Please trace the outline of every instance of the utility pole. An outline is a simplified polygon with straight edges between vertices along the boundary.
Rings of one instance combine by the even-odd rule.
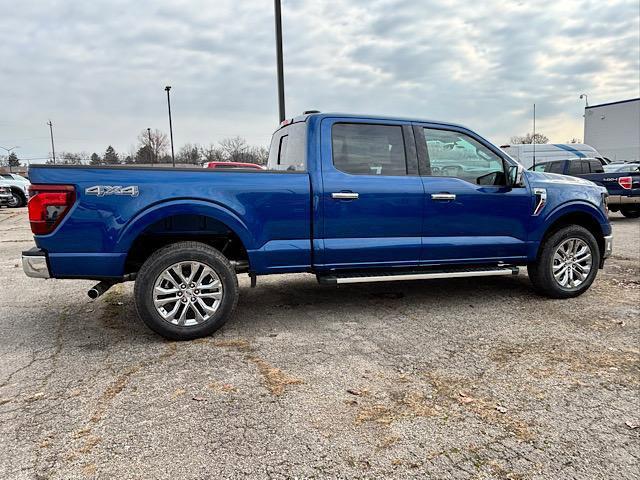
[[[274,0],[275,14],[276,51],[277,57],[277,74],[278,90],[279,112],[279,118],[280,122],[285,120],[284,74],[283,69],[283,51],[281,11],[281,0]]]
[[[149,143],[149,150],[150,162],[152,166],[154,162],[154,155],[152,147],[152,142],[151,137],[150,128],[147,128]]]
[[[171,86],[167,86],[166,85],[165,90],[167,92],[168,112],[169,116],[170,138],[171,146],[172,164],[175,169],[175,161],[174,148],[172,128],[171,108],[170,101],[170,92]]]
[[[49,122],[47,123],[50,129],[51,143],[52,149],[52,153],[53,163],[55,166],[56,162],[55,149],[54,144],[54,140],[52,128],[52,123],[49,119]]]

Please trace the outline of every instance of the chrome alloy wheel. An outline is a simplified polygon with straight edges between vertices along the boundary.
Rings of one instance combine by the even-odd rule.
[[[592,252],[590,247],[584,240],[577,238],[569,238],[560,244],[554,253],[553,258],[553,275],[557,283],[563,288],[572,289],[579,287],[587,278],[592,268]]]
[[[172,265],[161,273],[157,278],[154,284],[153,295],[154,305],[157,311],[165,321],[178,326],[193,326],[206,321],[219,309],[223,296],[223,286],[217,273],[210,267],[205,264],[195,261],[186,261]]]

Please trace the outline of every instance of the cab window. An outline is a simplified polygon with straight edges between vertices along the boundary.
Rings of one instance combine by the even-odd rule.
[[[579,175],[585,173],[589,173],[589,167],[588,163],[580,160],[573,160],[569,161],[569,165],[568,174],[571,175]]]
[[[332,143],[333,163],[336,169],[349,174],[360,175],[402,176],[407,174],[407,164],[402,127],[394,125],[379,125],[352,123],[337,123],[332,126]]]
[[[589,161],[590,171],[592,173],[604,173],[604,170],[602,164],[597,160],[591,160]]]
[[[425,128],[424,133],[431,176],[456,177],[475,184],[484,185],[504,185],[506,181],[504,170],[504,162],[500,157],[488,148],[466,134],[453,131]]]
[[[306,171],[306,122],[297,122],[284,127],[275,132],[272,138],[267,165],[268,170],[272,170],[300,172]]]

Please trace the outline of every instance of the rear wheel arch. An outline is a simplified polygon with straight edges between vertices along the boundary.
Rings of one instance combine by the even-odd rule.
[[[118,250],[128,253],[125,265],[125,273],[133,273],[157,250],[173,243],[184,241],[197,241],[211,246],[222,252],[229,260],[250,261],[248,251],[254,244],[254,239],[243,222],[232,213],[214,204],[188,201],[159,206],[150,211],[144,212],[124,230],[117,245]]]

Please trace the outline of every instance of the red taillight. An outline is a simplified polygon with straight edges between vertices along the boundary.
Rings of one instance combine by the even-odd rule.
[[[37,235],[44,235],[52,232],[61,221],[71,208],[75,201],[75,188],[70,185],[31,185],[29,189],[30,197],[28,204],[29,218],[32,232]]]
[[[618,180],[619,185],[624,189],[628,190],[632,189],[632,177],[628,176],[624,177],[620,177]]]

